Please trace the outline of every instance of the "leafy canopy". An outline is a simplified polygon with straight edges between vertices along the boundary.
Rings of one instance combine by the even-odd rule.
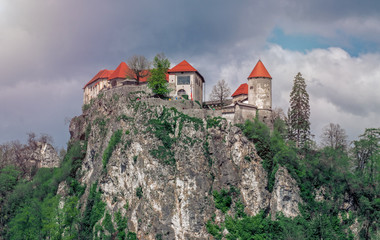
[[[169,86],[168,88],[168,83],[166,80],[166,74],[168,70],[170,67],[170,63],[168,59],[166,58],[164,54],[157,54],[154,59],[153,64],[154,68],[151,71],[151,75],[148,80],[148,86],[156,96],[161,97],[161,98],[166,96],[170,91]]]

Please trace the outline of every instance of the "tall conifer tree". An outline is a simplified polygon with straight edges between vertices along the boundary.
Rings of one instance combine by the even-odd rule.
[[[310,123],[309,119],[310,117],[310,113],[309,96],[306,90],[306,83],[300,72],[295,76],[292,90],[290,94],[290,108],[288,112],[289,130],[289,138],[295,141],[298,147],[303,147],[308,140],[310,140]]]

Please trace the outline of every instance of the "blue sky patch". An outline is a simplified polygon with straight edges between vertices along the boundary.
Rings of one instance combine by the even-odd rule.
[[[276,27],[272,32],[269,38],[268,39],[269,42],[274,43],[279,45],[285,49],[287,49],[295,51],[306,52],[307,50],[311,50],[317,48],[327,48],[331,46],[327,42],[327,40],[321,37],[313,35],[297,34],[285,34],[283,30],[280,28]]]
[[[287,34],[280,28],[276,27],[272,32],[269,38],[268,37],[268,42],[277,44],[286,49],[296,51],[305,52],[312,49],[319,48],[338,47],[343,49],[351,55],[356,57],[361,54],[372,52],[380,52],[380,47],[374,42],[362,39],[358,37],[349,36],[342,32],[337,32],[338,37],[332,39],[328,39],[320,36],[314,35],[300,34]]]

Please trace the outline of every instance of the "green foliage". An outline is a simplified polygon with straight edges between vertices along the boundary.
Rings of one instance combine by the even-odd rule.
[[[213,192],[214,201],[215,205],[216,208],[221,210],[224,214],[225,213],[230,209],[232,203],[231,192],[224,189],[223,189],[219,192],[215,190]]]
[[[107,212],[106,213],[102,224],[105,229],[107,230],[110,235],[112,235],[115,231],[112,221],[111,215]]]
[[[70,177],[68,177],[67,181],[69,188],[69,195],[78,195],[76,196],[80,197],[84,194],[86,187],[86,185],[81,185],[78,180],[74,179]]]
[[[151,71],[151,75],[148,80],[148,86],[156,96],[161,97],[161,98],[166,96],[171,91],[168,87],[168,83],[166,80],[166,75],[167,71],[170,67],[170,63],[168,59],[162,54],[157,54],[154,59],[153,64],[154,68]]]
[[[126,239],[129,240],[138,240],[136,233],[132,232],[128,232],[127,237]]]
[[[143,195],[143,191],[141,186],[140,186],[136,188],[136,196],[140,199],[141,199]]]
[[[182,95],[183,99],[189,100],[189,96],[187,95]]]
[[[122,216],[120,211],[119,211],[115,214],[115,218],[117,227],[117,238],[121,240],[124,240],[126,237],[125,229],[128,227],[127,223],[127,218]]]
[[[208,165],[211,167],[213,163],[213,161],[210,155],[209,147],[208,138],[206,137],[205,141],[203,143],[204,155],[208,162]]]
[[[128,121],[132,121],[134,119],[131,117],[129,117],[124,114],[120,115],[115,119],[118,121],[122,120],[126,122]]]
[[[176,161],[174,157],[174,153],[172,150],[172,145],[175,144],[178,139],[181,135],[181,131],[184,123],[190,123],[194,124],[194,127],[197,131],[203,125],[203,121],[199,118],[191,117],[178,111],[178,110],[174,108],[169,108],[163,107],[161,114],[156,114],[155,118],[151,118],[148,122],[149,126],[147,131],[152,133],[160,140],[162,144],[156,148],[154,148],[149,151],[152,156],[163,161],[166,164],[173,166],[175,166]],[[179,129],[178,133],[178,137],[174,137],[175,132],[177,124]]]
[[[119,99],[121,97],[117,94],[113,94],[113,99],[116,103]]]
[[[88,110],[91,106],[91,104],[83,104],[82,107],[82,112],[84,112]]]
[[[268,218],[266,218],[263,212],[261,212],[255,216],[247,216],[243,218],[234,218],[227,215],[225,221],[225,226],[229,233],[226,235],[226,239],[231,239],[229,240],[238,239],[279,239],[276,237],[280,231],[280,229],[277,222],[272,221]]]
[[[164,240],[162,238],[162,234],[156,234],[155,239],[156,240]]]
[[[39,202],[35,199],[31,200],[33,201],[29,201],[24,207],[18,209],[17,213],[15,216],[9,223],[8,239],[16,240],[17,239],[38,239],[42,238],[41,227],[41,207]]]
[[[101,192],[97,190],[97,182],[92,185],[87,201],[86,207],[83,214],[83,218],[81,220],[80,224],[81,228],[80,235],[80,239],[91,239],[92,237],[92,230],[95,225],[102,217],[104,213],[106,204],[101,200]]]
[[[77,232],[75,228],[75,226],[79,221],[80,212],[77,205],[78,205],[79,198],[77,196],[73,196],[66,199],[63,210],[64,214],[63,225],[67,230],[65,234],[69,235],[70,236],[76,236]]]
[[[1,169],[0,170],[0,205],[7,193],[12,191],[17,183],[19,175],[20,175],[20,171],[17,170],[16,167],[12,166],[7,166]]]
[[[106,167],[110,158],[112,155],[112,153],[116,147],[116,146],[121,140],[122,134],[122,130],[117,130],[111,137],[110,141],[108,145],[103,154],[102,162],[103,164],[103,169],[106,169]]]
[[[107,123],[107,121],[102,118],[99,117],[94,120],[94,124],[98,126],[100,130],[100,134],[103,138],[106,135],[107,131],[106,127]]]
[[[273,164],[272,160],[273,156],[271,149],[270,135],[270,131],[268,127],[256,117],[253,122],[247,119],[244,125],[240,125],[246,137],[254,143],[258,154],[263,160],[263,167],[269,172],[273,168]]]
[[[223,236],[222,232],[223,230],[224,229],[220,227],[216,224],[215,224],[210,220],[208,220],[206,224],[206,229],[208,232],[209,233],[213,236],[214,236],[215,239],[220,240],[221,240]]]
[[[219,117],[212,117],[214,118],[208,117],[207,120],[207,129],[210,128],[216,127],[220,127],[220,122],[225,118]]]

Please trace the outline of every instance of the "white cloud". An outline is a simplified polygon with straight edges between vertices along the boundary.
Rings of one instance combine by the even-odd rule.
[[[273,79],[273,107],[280,107],[287,111],[289,104],[289,97],[295,75],[300,71],[307,82],[307,90],[310,96],[311,116],[312,132],[319,138],[322,128],[330,122],[339,123],[349,134],[350,139],[355,139],[359,134],[363,133],[365,128],[374,127],[379,127],[380,111],[380,98],[378,92],[380,88],[380,69],[377,65],[380,61],[380,54],[366,54],[355,57],[350,56],[347,52],[340,48],[316,49],[305,53],[283,49],[277,45],[270,45],[267,49],[258,54],[253,50],[250,58],[242,59],[240,65],[234,62],[218,67],[220,74],[216,79],[224,78],[230,85],[233,92],[242,83],[246,82],[248,76],[257,62],[259,55]],[[210,92],[212,84],[207,88]]]

